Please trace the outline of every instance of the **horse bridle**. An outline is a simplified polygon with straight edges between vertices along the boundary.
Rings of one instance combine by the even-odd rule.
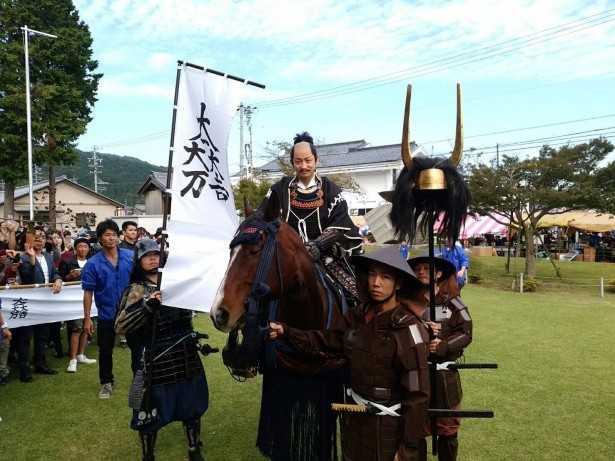
[[[275,255],[277,264],[277,269],[281,293],[283,289],[283,281],[280,257],[277,247],[277,235],[280,225],[280,220],[270,222],[258,222],[253,226],[240,229],[229,245],[231,250],[239,245],[244,244],[252,245],[258,243],[262,234],[266,236],[250,292],[244,303],[245,309],[245,321],[241,330],[243,337],[242,343],[236,346],[232,355],[226,347],[223,357],[226,365],[231,368],[231,374],[243,375],[237,372],[251,370],[246,374],[253,375],[260,364],[261,353],[269,330],[269,321],[275,320],[277,316],[278,299],[271,297],[271,287],[266,283]],[[268,298],[268,302],[264,302]]]

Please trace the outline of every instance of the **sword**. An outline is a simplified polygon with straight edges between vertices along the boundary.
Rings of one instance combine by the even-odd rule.
[[[427,409],[429,417],[440,417],[477,418],[494,418],[494,412],[490,410],[463,410],[441,409]],[[365,405],[361,404],[352,404],[332,403],[331,406],[332,411],[343,413],[358,413],[377,414],[381,411],[369,403]]]
[[[441,409],[428,409],[428,413],[430,417],[446,417],[469,418],[494,418],[494,412],[490,410],[463,410]]]
[[[448,362],[437,363],[437,371],[448,370],[471,369],[497,369],[499,364],[493,363],[459,363],[450,361]]]

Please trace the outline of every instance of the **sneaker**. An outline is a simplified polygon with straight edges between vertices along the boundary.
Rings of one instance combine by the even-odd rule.
[[[77,359],[70,359],[69,362],[68,366],[66,370],[69,373],[75,373],[77,370],[77,363],[78,363]]]
[[[88,358],[85,354],[80,354],[78,355],[77,356],[77,362],[81,364],[93,364],[97,363],[97,360]]]
[[[113,391],[111,383],[106,383],[102,385],[98,395],[99,399],[109,399],[111,396]]]

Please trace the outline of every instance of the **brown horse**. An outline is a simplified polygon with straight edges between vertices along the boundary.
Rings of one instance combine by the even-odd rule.
[[[250,322],[258,322],[258,329],[264,330],[271,319],[302,329],[344,328],[343,315],[334,297],[328,293],[311,257],[297,233],[284,222],[266,220],[262,215],[257,213],[247,218],[240,226],[231,245],[230,260],[210,313],[214,325],[221,331],[229,332],[250,327]],[[275,357],[275,364],[261,359],[257,364],[263,374],[262,401],[257,444],[262,453],[271,459],[304,461],[313,460],[328,461],[336,458],[336,421],[329,404],[342,398],[341,372],[335,371],[342,363],[324,359],[320,361],[309,361],[288,351],[274,348],[266,340],[266,330],[256,339],[252,338],[251,347],[259,348],[259,357],[266,353]]]

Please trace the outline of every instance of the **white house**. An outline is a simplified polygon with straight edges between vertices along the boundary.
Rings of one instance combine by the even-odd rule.
[[[80,227],[86,224],[93,227],[103,220],[117,215],[119,210],[123,209],[123,205],[116,201],[63,176],[56,177],[56,226],[61,227]],[[33,185],[34,215],[36,221],[48,222],[49,181],[44,181]],[[14,207],[17,215],[16,219],[29,219],[29,187],[20,187],[15,189],[14,198]],[[4,192],[0,190],[0,217],[4,214]]]

